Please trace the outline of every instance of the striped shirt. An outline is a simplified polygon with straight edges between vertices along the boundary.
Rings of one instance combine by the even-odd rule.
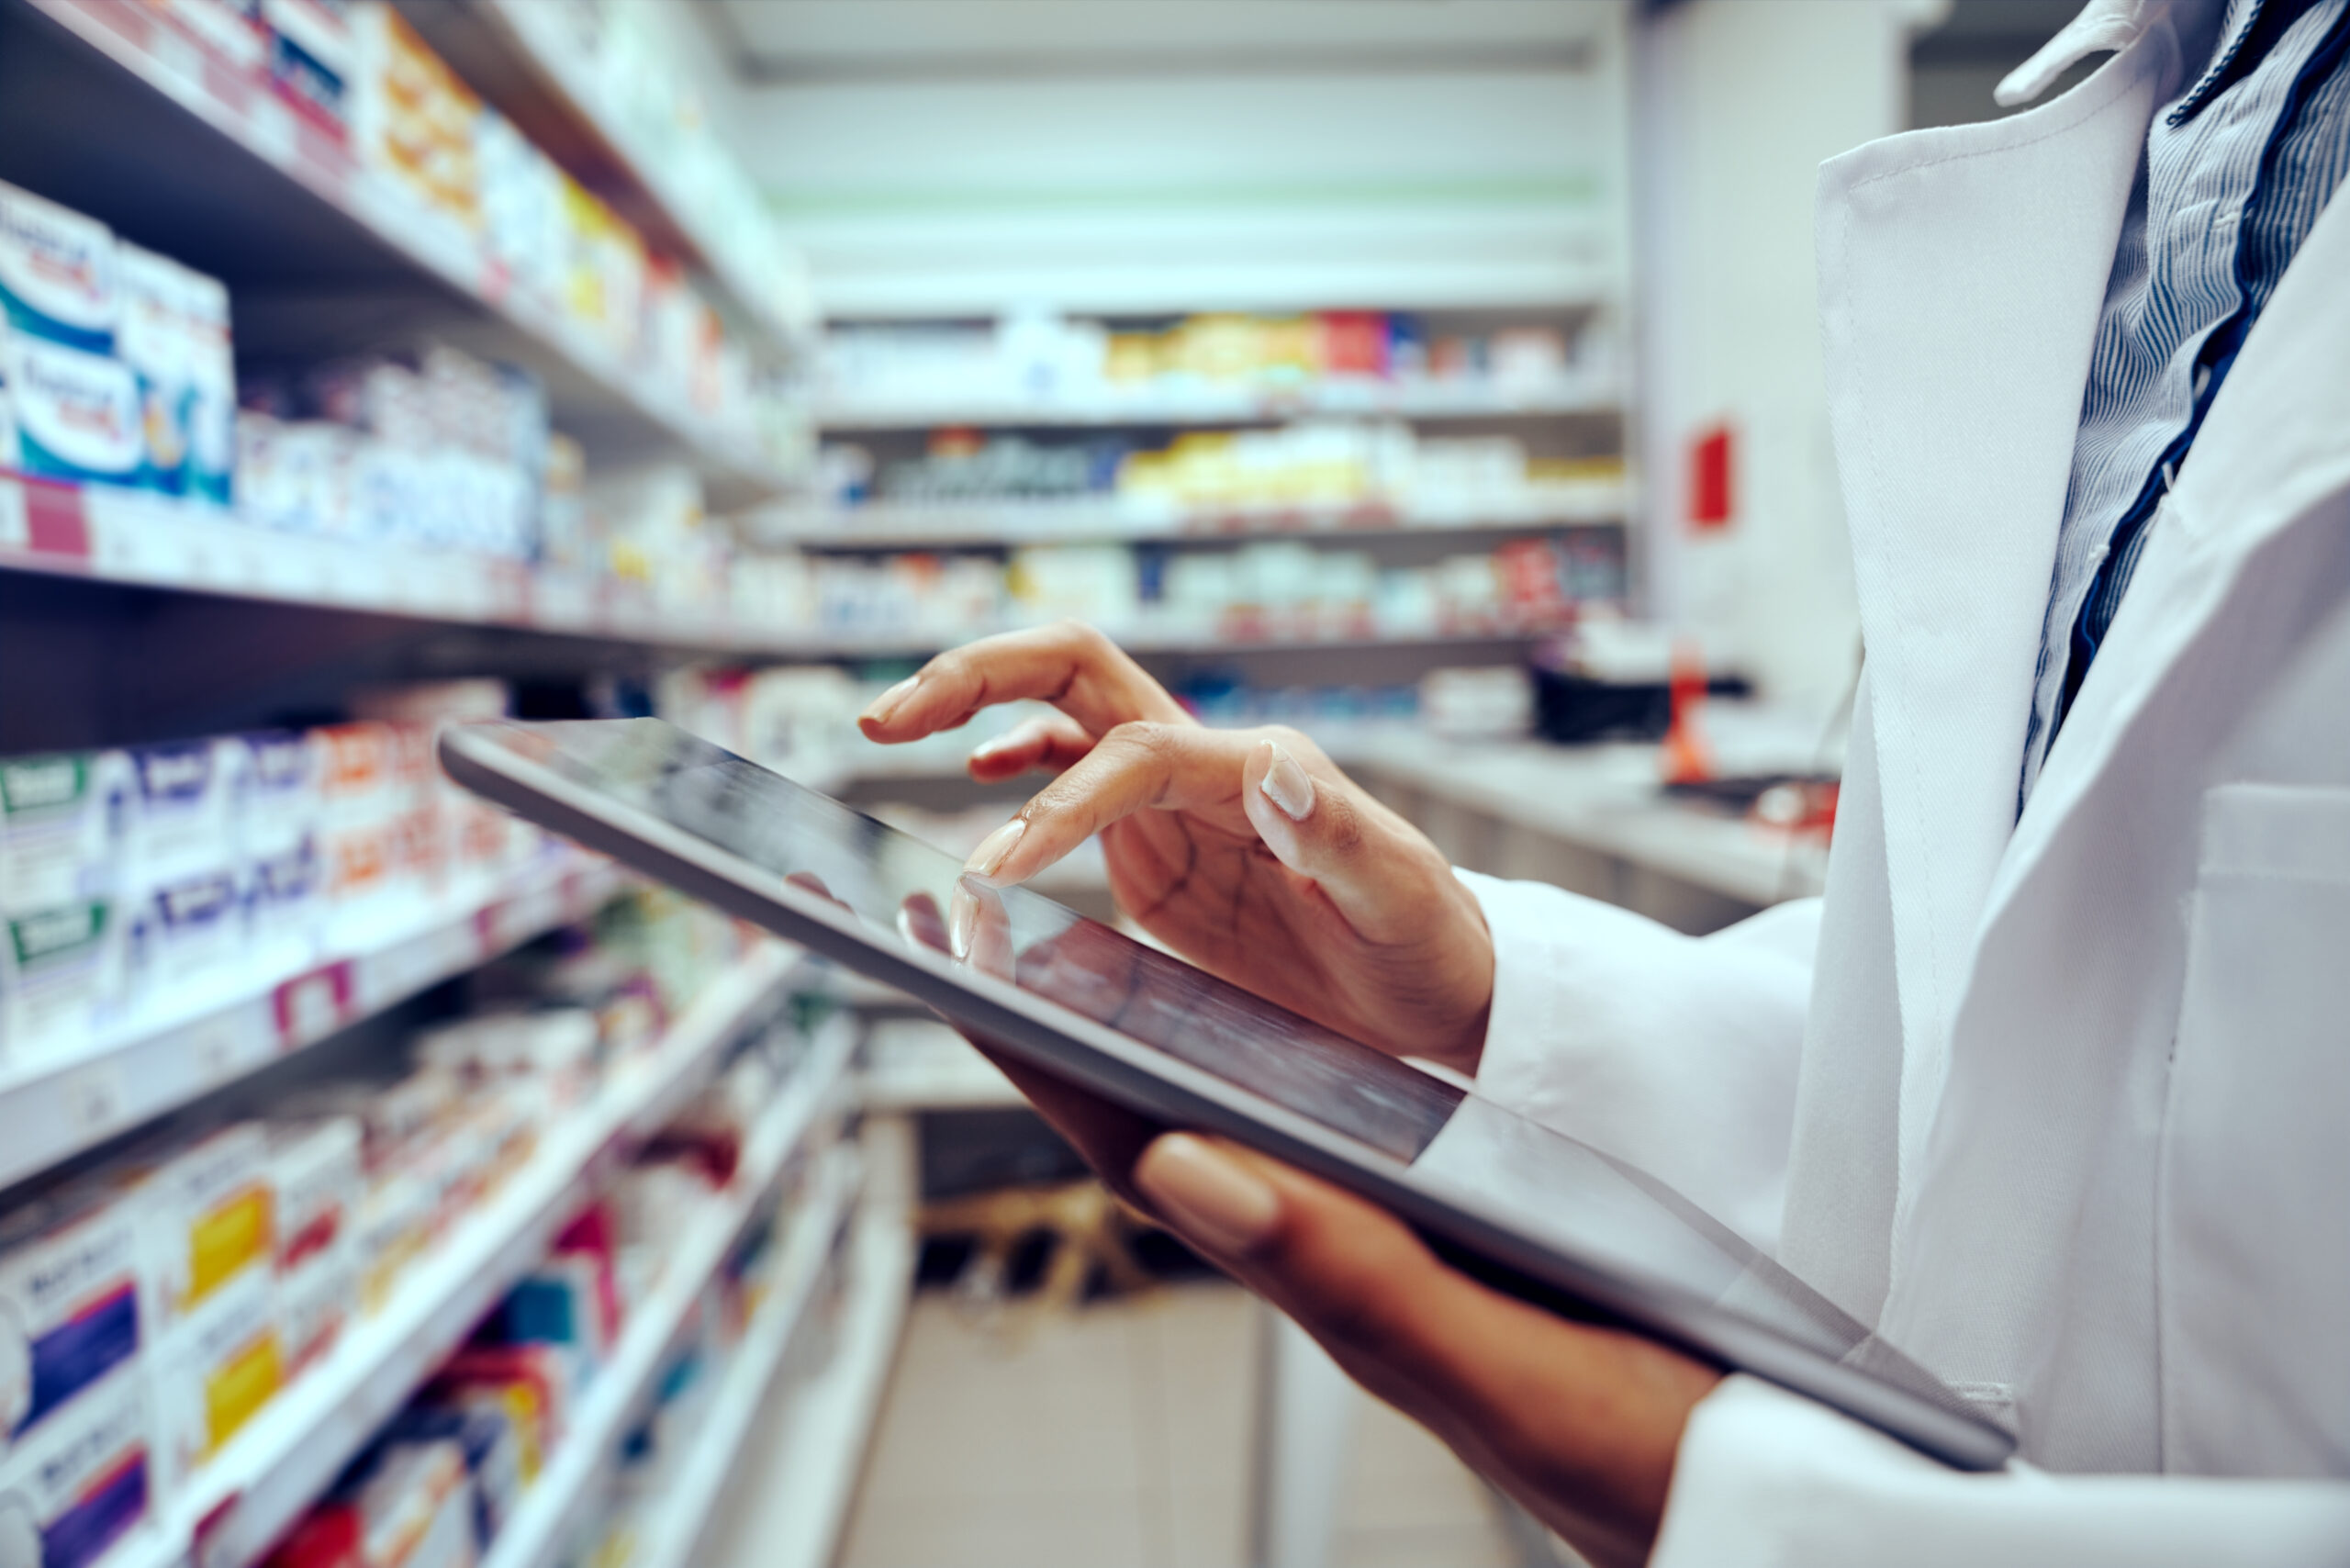
[[[2249,330],[2350,163],[2350,0],[2228,0],[2216,52],[2201,76],[2155,115],[2137,172],[2097,333],[2067,491],[2024,750],[2019,811],[2107,633],[2149,536],[2154,513]]]

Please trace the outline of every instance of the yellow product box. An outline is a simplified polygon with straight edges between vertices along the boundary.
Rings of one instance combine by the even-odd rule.
[[[133,1155],[129,1167],[110,1180],[140,1210],[150,1325],[159,1334],[184,1321],[208,1299],[248,1275],[267,1282],[274,1259],[274,1200],[267,1134],[260,1124],[235,1124],[196,1137],[170,1139],[150,1152]]]
[[[262,1410],[285,1384],[285,1371],[272,1274],[250,1270],[208,1297],[196,1312],[161,1335],[150,1359],[156,1414],[155,1456],[167,1495],[174,1492]]]

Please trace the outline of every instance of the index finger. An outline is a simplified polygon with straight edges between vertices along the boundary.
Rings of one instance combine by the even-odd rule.
[[[857,721],[867,738],[887,745],[959,726],[982,708],[1027,698],[1047,701],[1097,737],[1121,722],[1136,720],[1189,723],[1189,715],[1172,697],[1105,634],[1080,622],[1068,622],[985,638],[937,655],[913,677],[883,693]]]

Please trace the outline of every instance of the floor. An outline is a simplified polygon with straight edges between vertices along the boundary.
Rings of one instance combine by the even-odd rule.
[[[1258,1310],[1243,1293],[1224,1284],[1190,1284],[1048,1317],[1013,1316],[993,1328],[972,1322],[948,1295],[927,1292],[916,1301],[837,1568],[1242,1568],[1245,1547]],[[1365,1400],[1330,1568],[1508,1568],[1518,1562],[1486,1489],[1439,1444],[1393,1412]]]

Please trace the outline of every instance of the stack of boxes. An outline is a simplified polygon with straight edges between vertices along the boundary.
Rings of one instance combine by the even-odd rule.
[[[264,732],[102,752],[0,758],[0,1072],[51,1065],[88,1053],[117,1034],[159,1025],[303,969],[333,952],[366,950],[439,912],[480,902],[548,849],[548,837],[455,787],[432,762],[437,723],[445,716],[494,714],[505,700],[496,684],[462,683],[375,693],[369,699],[392,716],[313,730]]]
[[[129,486],[226,504],[230,487],[234,379],[226,292],[218,282],[118,241],[104,225],[10,185],[0,186],[0,383],[5,383],[6,412],[0,416],[0,464],[42,477]]]

